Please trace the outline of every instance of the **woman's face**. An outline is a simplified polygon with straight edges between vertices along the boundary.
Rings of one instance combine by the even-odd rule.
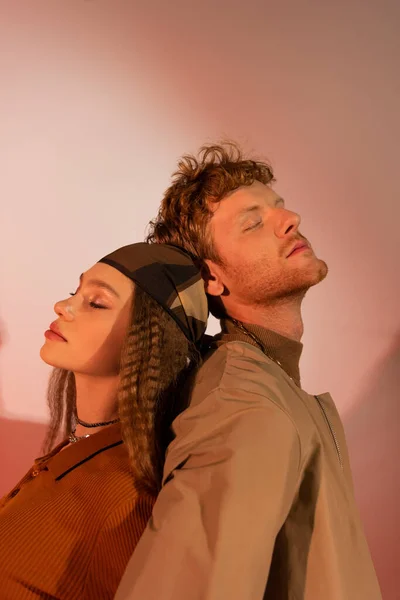
[[[77,373],[95,376],[113,376],[118,374],[122,347],[130,323],[133,292],[133,282],[117,270],[107,264],[97,263],[82,275],[76,292],[67,299],[57,302],[54,308],[57,318],[45,333],[46,340],[40,351],[41,358],[50,365]]]

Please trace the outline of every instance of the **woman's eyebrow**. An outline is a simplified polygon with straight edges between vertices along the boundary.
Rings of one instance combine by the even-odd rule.
[[[116,290],[109,284],[99,279],[92,279],[85,281],[86,285],[99,287],[107,290],[117,297],[118,298],[120,298],[120,296]],[[84,278],[84,274],[81,274],[80,278],[80,282],[82,283]]]

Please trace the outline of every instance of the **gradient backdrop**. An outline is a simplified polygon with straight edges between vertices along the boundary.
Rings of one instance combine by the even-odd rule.
[[[49,370],[38,357],[44,331],[53,319],[52,304],[75,288],[79,273],[116,246],[143,239],[147,222],[154,214],[180,153],[196,150],[200,144],[226,136],[272,161],[278,180],[276,189],[303,218],[302,229],[331,268],[327,281],[309,293],[304,309],[306,329],[302,371],[304,387],[313,394],[330,390],[345,421],[354,470],[356,492],[385,600],[400,599],[396,578],[399,561],[399,394],[400,372],[399,250],[400,28],[400,5],[397,0],[335,0],[284,0],[176,1],[70,0],[0,0],[0,250],[1,388],[0,411],[1,493],[14,484],[38,454],[46,422],[45,388]]]

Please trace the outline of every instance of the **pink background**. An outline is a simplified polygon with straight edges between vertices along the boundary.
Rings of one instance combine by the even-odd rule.
[[[44,331],[53,318],[52,303],[72,291],[81,271],[114,247],[143,238],[146,224],[154,214],[180,153],[196,150],[201,143],[228,136],[272,161],[278,180],[276,189],[303,218],[302,229],[331,268],[327,281],[309,293],[304,309],[306,328],[302,365],[303,385],[311,392],[332,391],[348,433],[357,496],[385,600],[399,599],[396,577],[399,563],[399,437],[400,329],[399,302],[399,207],[400,5],[397,0],[345,1],[250,0],[143,2],[116,0],[0,0],[0,258],[1,262],[0,317],[2,323],[0,425],[1,493],[12,486],[38,454],[46,422],[45,386],[49,370],[38,357]]]

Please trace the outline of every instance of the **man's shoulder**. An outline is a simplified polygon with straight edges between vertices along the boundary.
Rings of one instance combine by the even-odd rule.
[[[240,341],[230,341],[212,349],[205,357],[204,361],[195,378],[190,402],[191,406],[198,404],[214,391],[221,390],[238,389],[245,392],[263,395],[267,395],[270,388],[275,388],[279,380],[283,380],[284,376],[279,366],[270,359],[258,348],[246,342]]]
[[[293,435],[297,435],[289,406],[295,394],[288,382],[289,379],[279,366],[266,356],[256,347],[241,341],[230,341],[209,352],[193,381],[189,406],[177,416],[173,424],[175,437],[169,448],[166,468],[168,472],[195,450],[213,447],[217,440],[223,439],[227,434],[243,442],[247,439],[249,428],[254,426],[254,419],[265,423],[265,419],[293,430]],[[261,432],[254,431],[255,437]]]
[[[209,377],[210,374],[217,371],[221,376],[226,372],[236,368],[243,368],[249,364],[257,365],[257,368],[262,368],[271,361],[260,349],[250,343],[239,340],[229,341],[223,344],[211,348],[204,358],[204,361],[199,371],[199,376],[205,376]]]

